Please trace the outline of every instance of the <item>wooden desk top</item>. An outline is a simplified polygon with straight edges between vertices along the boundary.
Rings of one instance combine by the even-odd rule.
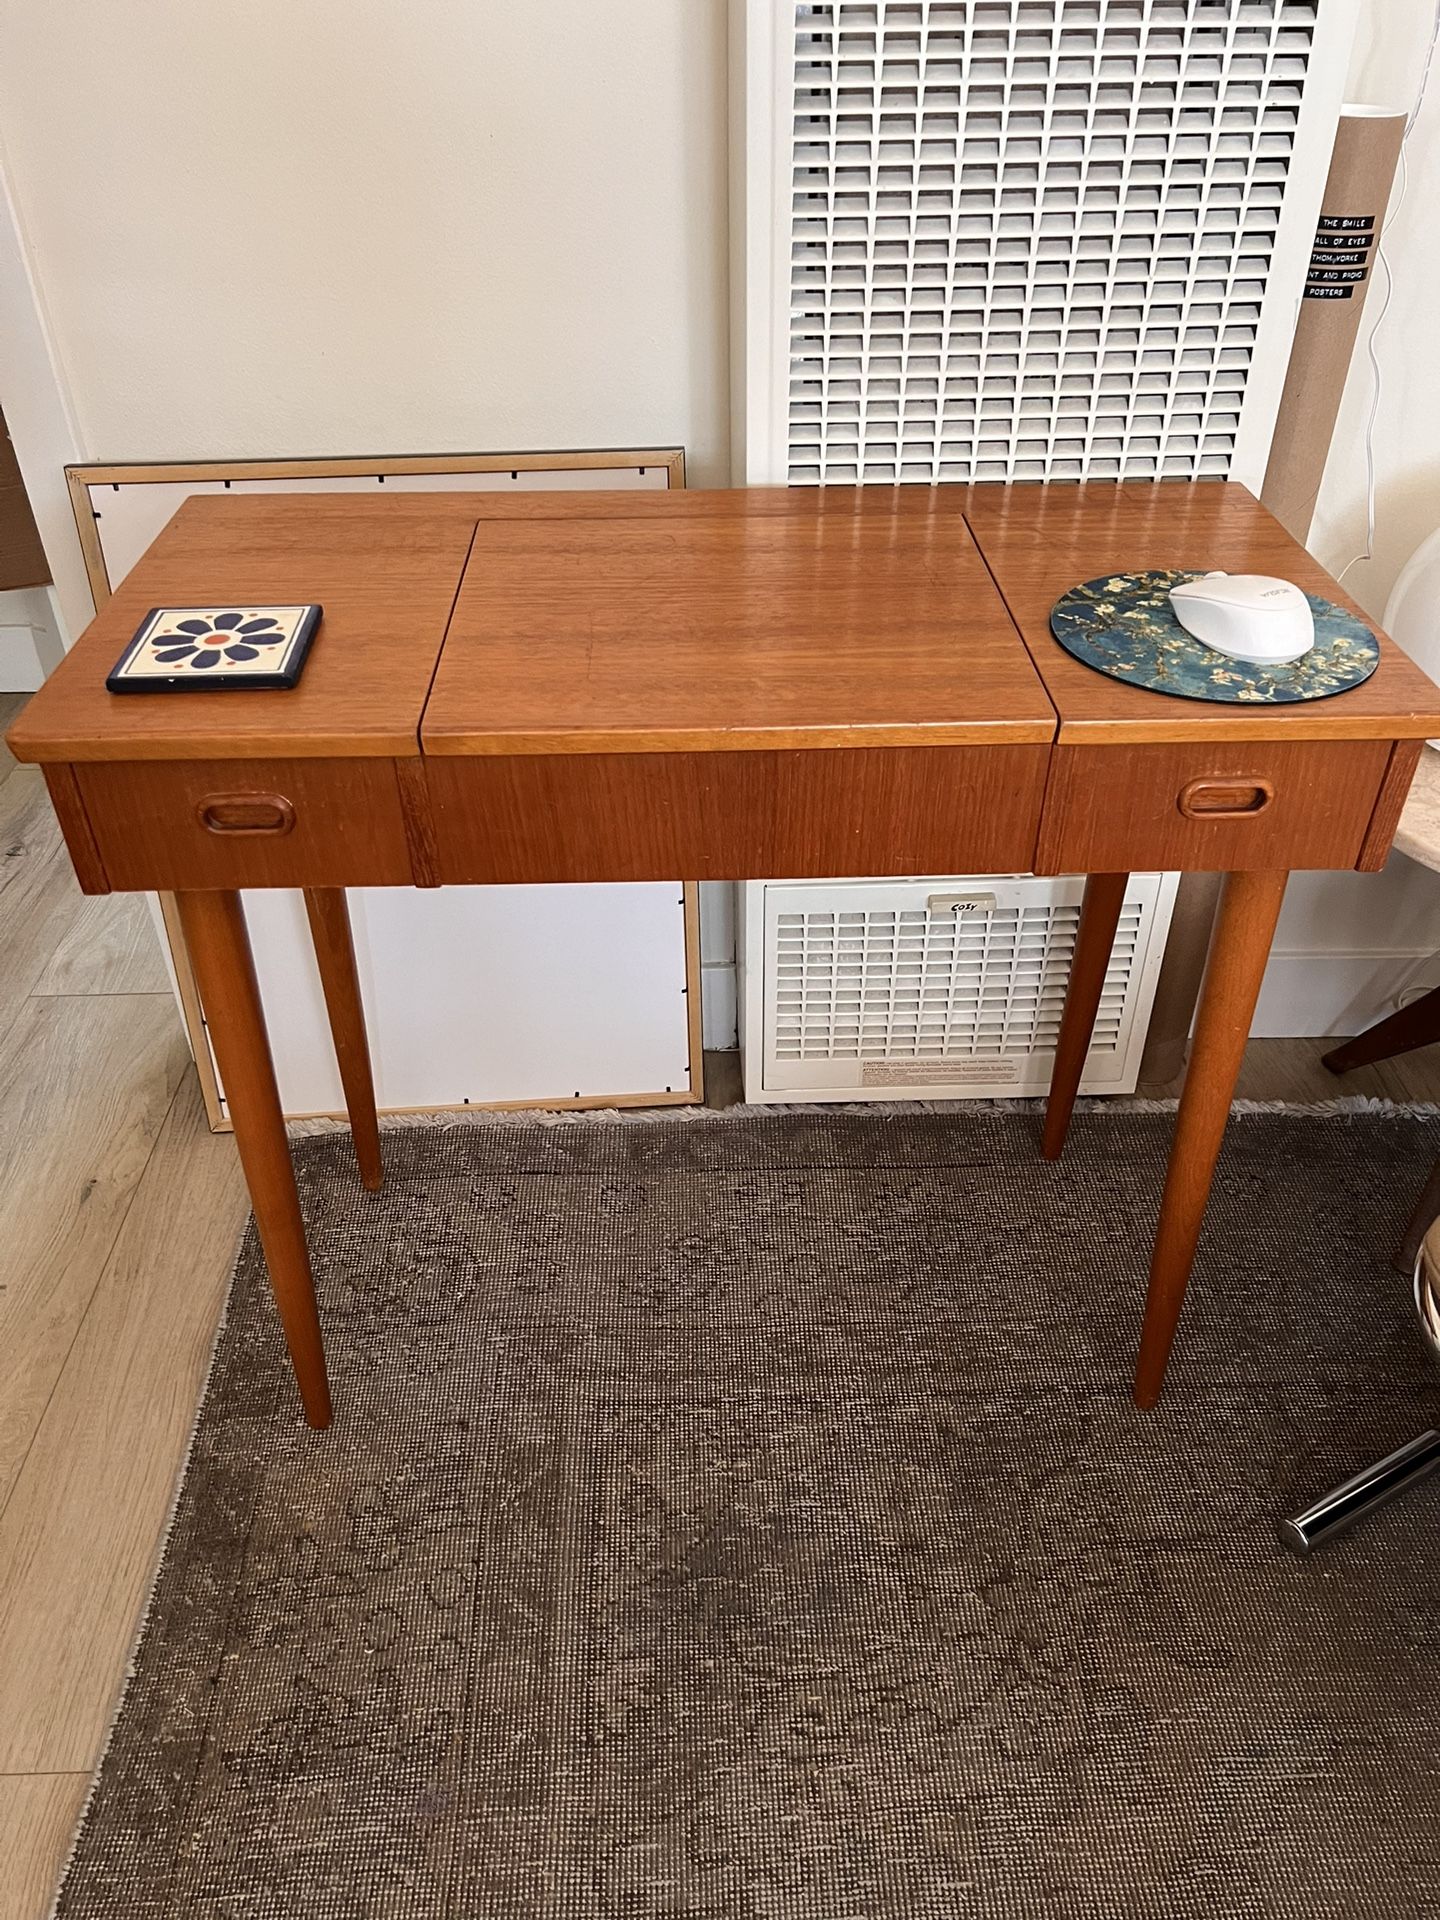
[[[1258,707],[1190,701],[1131,686],[1101,674],[1066,653],[1050,635],[1049,611],[1069,586],[1110,572],[1154,568],[1217,569],[1279,576],[1343,605],[1379,632],[1329,575],[1242,486],[1221,482],[1163,482],[1146,484],[1059,486],[978,486],[968,489],[962,510],[1058,709],[1060,743],[1203,741],[1209,739],[1427,738],[1434,732],[1440,692],[1397,645],[1382,635],[1382,660],[1375,674],[1359,688],[1320,701]]]
[[[474,531],[474,496],[400,495],[390,498],[280,494],[266,497],[194,497],[184,504],[24,711],[13,730],[17,758],[51,761],[417,756],[419,723]],[[103,682],[147,612],[157,605],[222,604],[228,600],[241,605],[319,601],[325,612],[300,684],[294,690],[115,695]]]
[[[1366,685],[1326,701],[1260,709],[1170,699],[1107,679],[1070,658],[1049,636],[1049,608],[1076,581],[1123,568],[1180,566],[1275,573],[1344,602],[1334,582],[1242,488],[1227,483],[859,489],[208,497],[187,502],[10,732],[17,757],[43,761],[205,760],[997,744],[1426,738],[1440,732],[1440,693],[1392,642]],[[152,605],[320,600],[326,613],[300,686],[292,692],[109,695],[103,677]]]
[[[585,517],[481,520],[421,731],[426,755],[762,749],[796,747],[1047,743],[1054,737],[1055,713],[962,519],[928,494],[903,502],[892,488],[830,494],[748,490],[674,496],[674,504],[605,518],[593,495]]]

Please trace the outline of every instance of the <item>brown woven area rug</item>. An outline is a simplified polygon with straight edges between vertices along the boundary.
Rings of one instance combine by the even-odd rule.
[[[1233,1122],[1165,1403],[1153,1417],[1131,1411],[1127,1381],[1170,1117],[1147,1113],[1082,1115],[1062,1165],[1040,1163],[1030,1114],[983,1112],[458,1126],[390,1132],[385,1192],[361,1192],[345,1136],[307,1138],[296,1149],[332,1360],[338,1424],[321,1437],[301,1425],[254,1239],[248,1239],[136,1668],[60,1903],[67,1920],[891,1920],[1433,1916],[1440,1912],[1440,1608],[1435,1483],[1309,1564],[1280,1553],[1272,1518],[1435,1419],[1438,1388],[1387,1255],[1440,1143],[1440,1122],[1407,1113],[1242,1115]]]

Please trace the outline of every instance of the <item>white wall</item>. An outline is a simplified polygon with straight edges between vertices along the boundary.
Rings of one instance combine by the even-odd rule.
[[[111,460],[685,443],[696,483],[728,479],[724,0],[549,0],[544,9],[492,0],[222,0],[69,0],[65,7],[9,6],[0,13],[0,116],[8,174],[85,457]]]
[[[57,664],[63,648],[88,619],[93,608],[76,532],[63,468],[80,457],[79,443],[56,362],[32,258],[21,234],[0,138],[0,399],[28,498],[49,561],[54,587],[48,603],[57,621],[48,646],[38,650],[47,671]]]
[[[1381,403],[1374,442],[1378,483],[1375,558],[1348,571],[1345,586],[1378,619],[1398,573],[1419,542],[1440,524],[1440,359],[1435,350],[1436,316],[1440,311],[1440,245],[1436,245],[1435,212],[1440,181],[1440,63],[1438,59],[1424,108],[1407,145],[1409,189],[1384,241],[1395,290],[1376,344],[1382,372]],[[1428,963],[1440,948],[1440,877],[1396,854],[1383,875],[1296,876],[1291,882],[1257,1016],[1256,1032],[1274,1034],[1351,1033],[1394,1008],[1397,994],[1440,983],[1440,966]],[[1336,573],[1365,548],[1365,432],[1374,386],[1363,342],[1381,308],[1384,280],[1378,277],[1371,291],[1309,543],[1316,556]],[[1413,101],[1434,16],[1434,0],[1370,0],[1361,8],[1348,99],[1408,109]]]

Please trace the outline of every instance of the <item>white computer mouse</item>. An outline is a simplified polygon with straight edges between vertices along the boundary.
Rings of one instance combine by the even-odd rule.
[[[1314,621],[1308,598],[1298,586],[1279,578],[1213,572],[1171,588],[1169,596],[1174,613],[1184,629],[1208,648],[1238,660],[1265,665],[1285,664],[1301,657],[1314,646]]]

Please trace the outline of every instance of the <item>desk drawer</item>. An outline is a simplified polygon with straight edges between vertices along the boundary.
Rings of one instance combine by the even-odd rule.
[[[116,891],[411,884],[412,873],[395,766],[389,759],[205,761],[89,763],[75,769],[90,826],[111,886]]]
[[[1057,746],[1053,751],[1036,867],[1042,873],[1158,870],[1341,869],[1355,868],[1389,761],[1391,743],[1383,741],[1260,742],[1223,747],[1201,744]]]
[[[1047,745],[1023,745],[427,757],[425,764],[442,884],[692,879],[799,878],[899,873],[1028,871],[1033,860],[1049,752]]]

